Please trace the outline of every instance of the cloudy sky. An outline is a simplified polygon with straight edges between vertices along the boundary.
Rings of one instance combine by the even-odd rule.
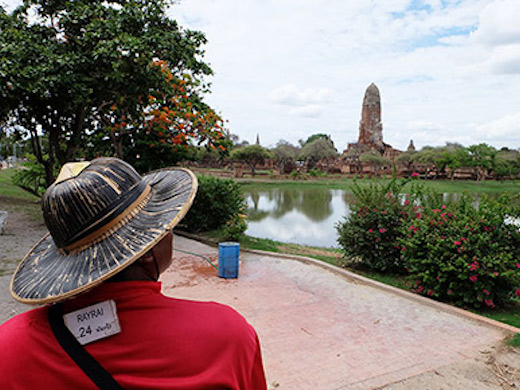
[[[208,40],[205,57],[216,74],[210,79],[213,90],[206,100],[228,120],[228,129],[252,144],[259,133],[261,145],[272,146],[281,139],[294,143],[317,132],[330,134],[339,152],[357,140],[362,100],[366,88],[374,81],[381,93],[384,141],[399,149],[405,149],[412,138],[417,147],[442,145],[449,141],[469,145],[483,142],[499,147],[520,148],[520,0],[193,0],[181,0],[167,12],[184,27],[205,32]],[[9,11],[17,1],[1,0]]]

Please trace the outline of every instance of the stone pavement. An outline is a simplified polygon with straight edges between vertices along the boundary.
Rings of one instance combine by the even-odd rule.
[[[279,256],[241,252],[239,279],[221,279],[214,268],[201,258],[175,251],[173,266],[161,277],[164,294],[172,297],[220,302],[231,306],[241,313],[256,328],[261,341],[267,378],[271,388],[309,390],[369,389],[388,385],[466,359],[470,359],[504,339],[510,331],[462,316],[438,303],[428,304],[429,300],[410,298],[408,293],[394,293],[387,287],[380,288],[374,283],[351,278],[343,271],[335,272],[317,265]],[[218,256],[218,249],[177,235],[174,242],[176,248],[208,256],[216,263]]]

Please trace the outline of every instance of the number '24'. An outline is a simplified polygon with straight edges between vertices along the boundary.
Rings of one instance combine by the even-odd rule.
[[[90,325],[85,328],[86,327],[80,327],[79,330],[79,338],[82,338],[92,334],[91,326]]]

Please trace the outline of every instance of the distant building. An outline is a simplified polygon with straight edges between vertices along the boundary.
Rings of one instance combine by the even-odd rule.
[[[402,152],[395,149],[390,145],[384,142],[382,133],[383,127],[381,115],[381,101],[379,89],[373,82],[366,90],[363,101],[359,131],[358,143],[349,143],[347,148],[343,153],[348,157],[357,157],[368,151],[374,150],[386,157],[393,158]]]

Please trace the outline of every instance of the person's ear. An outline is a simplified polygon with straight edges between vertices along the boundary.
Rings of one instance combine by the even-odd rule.
[[[141,257],[138,262],[144,265],[148,264],[152,264],[154,261],[153,248],[147,252],[143,255]]]
[[[152,254],[155,259],[157,268],[160,273],[164,272],[170,265],[173,260],[173,234],[170,230],[161,240],[151,250]]]

